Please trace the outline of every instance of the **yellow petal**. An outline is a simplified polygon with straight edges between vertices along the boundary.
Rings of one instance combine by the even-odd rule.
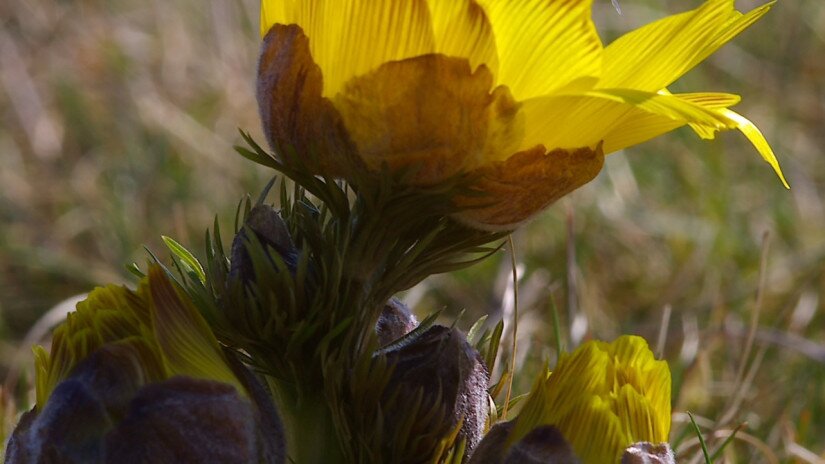
[[[728,109],[720,109],[720,113],[732,120],[737,124],[737,128],[747,137],[767,163],[771,165],[775,172],[786,188],[790,188],[782,172],[777,159],[773,151],[765,138],[759,129],[748,119],[733,111]]]
[[[635,109],[628,113],[624,121],[609,131],[604,138],[604,147],[605,153],[611,153],[639,144],[666,133],[685,125],[684,121],[675,120],[667,117],[650,113],[639,109]]]
[[[602,45],[591,18],[591,0],[480,0],[492,25],[499,56],[499,71],[496,84],[507,85],[517,101],[551,93],[561,88],[581,90],[591,87],[601,74],[602,60]]]
[[[143,323],[148,315],[146,303],[137,294],[122,286],[111,285],[97,288],[90,292],[86,299],[78,303],[75,311],[67,315],[67,319],[55,329],[52,336],[51,353],[47,354],[42,347],[35,347],[36,371],[37,405],[42,406],[56,385],[67,378],[76,366],[104,344],[121,342],[125,340],[146,339],[150,344],[152,338]]]
[[[730,129],[735,127],[735,123],[717,111],[714,106],[708,106],[686,99],[681,98],[677,95],[646,92],[628,89],[602,89],[589,92],[586,95],[632,106],[654,114],[665,116],[675,120],[681,120],[687,123],[700,124],[720,129]],[[717,94],[721,95],[720,100],[727,101],[728,97],[724,94]],[[703,94],[710,98],[714,94]]]
[[[647,343],[643,338],[635,336],[622,336],[609,345],[608,349],[618,369],[622,384],[618,390],[617,414],[631,428],[627,429],[633,442],[644,441],[655,443],[668,441],[671,422],[671,375],[668,364],[662,360],[656,360]]]
[[[560,419],[569,415],[579,404],[578,398],[586,398],[588,402],[591,397],[606,393],[605,375],[593,375],[599,372],[605,373],[610,360],[608,356],[593,343],[587,343],[572,353],[562,353],[553,373],[541,373],[526,401],[507,440],[508,447],[525,436],[534,428],[543,425],[560,425]],[[565,433],[566,438],[570,441],[572,437]]]
[[[664,434],[664,438],[658,439],[663,433],[654,417],[656,414],[649,400],[630,385],[623,385],[619,390],[615,400],[615,406],[616,416],[621,423],[621,428],[625,432],[627,442],[618,444],[621,451],[630,444],[642,441],[657,443],[667,441],[667,434]]]
[[[475,0],[428,0],[432,19],[432,24],[436,47],[435,51],[451,57],[463,57],[468,58],[472,70],[483,64],[495,75],[498,69],[498,58],[495,39],[492,28],[485,12]]]
[[[288,0],[261,0],[260,19],[260,34],[262,38],[264,37],[272,26],[276,24],[290,24],[294,23],[297,16],[295,13],[295,2]]]
[[[685,121],[649,112],[639,108],[634,108],[623,117],[604,137],[604,147],[605,153],[611,153],[646,141],[684,125]],[[737,95],[721,93],[692,93],[690,94],[675,94],[676,98],[710,109],[716,109],[735,105],[740,99]],[[692,128],[703,138],[707,138],[710,129],[711,138],[715,130],[702,125],[692,124]]]
[[[233,385],[243,395],[246,391],[232,372],[225,360],[218,343],[206,322],[191,302],[178,291],[160,267],[152,266],[149,270],[149,283],[151,298],[152,321],[156,339],[170,374],[212,380]]]
[[[574,399],[574,406],[568,414],[557,419],[559,426],[582,464],[592,464],[617,463],[622,452],[631,441],[620,417],[615,414],[613,403],[609,398],[599,397],[588,397]]]
[[[678,94],[677,97],[716,111],[733,122],[738,129],[748,138],[766,162],[770,164],[786,188],[790,188],[782,172],[777,159],[766,139],[761,132],[751,121],[735,112],[727,109],[740,101],[740,97],[732,94],[712,93],[691,93],[687,94]],[[718,129],[711,126],[705,126],[695,123],[690,123],[692,129],[701,137],[705,139],[714,139]],[[666,90],[659,92],[669,94]]]
[[[34,345],[33,350],[35,361],[35,377],[36,399],[36,404],[39,409],[45,406],[47,400],[55,386],[53,382],[50,378],[50,359],[49,355],[43,347],[39,345]]]
[[[598,86],[602,88],[624,87],[654,92],[669,85],[765,14],[774,2],[759,7],[744,15],[734,9],[734,0],[709,0],[697,9],[668,17],[642,27],[619,38],[604,49],[604,73]]]
[[[645,340],[635,336],[623,336],[611,343],[589,341],[570,354],[562,354],[552,375],[541,375],[526,401],[505,444],[510,446],[535,427],[547,424],[557,426],[584,464],[616,463],[626,447],[637,441],[667,442],[670,426],[671,377],[667,362],[656,361]]]
[[[565,148],[593,146],[613,134],[623,125],[627,127],[635,118],[644,113],[654,114],[661,119],[645,121],[633,130],[641,130],[640,134],[632,134],[630,141],[647,139],[683,124],[694,123],[718,129],[736,128],[735,122],[713,109],[675,95],[645,92],[628,89],[601,89],[577,95],[565,95],[536,98],[523,102],[521,111],[524,115],[526,128],[522,148],[542,144],[548,147]],[[612,141],[606,153],[621,147]],[[675,124],[668,124],[660,118],[672,120]]]
[[[353,77],[372,71],[385,62],[404,59],[436,51],[427,0],[345,0],[335,1],[313,0],[262,0],[262,34],[276,23],[299,25],[308,37],[312,57],[322,70],[324,78],[323,96],[333,96]]]

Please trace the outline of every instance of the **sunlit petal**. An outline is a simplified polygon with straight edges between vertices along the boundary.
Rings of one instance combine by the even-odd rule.
[[[759,152],[765,161],[770,164],[783,183],[786,188],[790,188],[782,172],[777,159],[773,151],[765,138],[761,132],[750,120],[731,110],[727,109],[721,109],[719,113],[736,122],[738,128],[750,141]]]
[[[552,375],[540,375],[505,443],[510,446],[538,426],[552,425],[560,430],[583,464],[596,464],[616,462],[627,447],[639,441],[658,443],[667,441],[670,428],[670,412],[671,376],[666,362],[656,360],[644,339],[633,336],[623,336],[611,343],[596,341],[587,342],[572,353],[562,354]]]
[[[487,12],[495,36],[499,57],[499,72],[496,84],[506,85],[518,101],[550,93],[563,87],[580,90],[591,87],[601,74],[602,62],[602,44],[591,18],[591,0],[482,0],[481,4]]]
[[[639,108],[634,108],[625,115],[604,137],[604,147],[605,153],[611,153],[649,140],[686,124],[683,120],[649,112]],[[693,93],[691,94],[675,94],[676,98],[710,109],[717,109],[735,105],[740,99],[738,95],[719,93]],[[688,123],[702,138],[712,138],[716,130],[713,126]],[[707,137],[709,131],[711,137]]]
[[[432,24],[436,46],[435,51],[448,56],[468,58],[472,69],[484,64],[495,76],[498,69],[498,58],[494,34],[486,13],[475,0],[427,0],[431,11]]]
[[[160,267],[154,266],[149,270],[149,283],[151,294],[153,325],[158,345],[169,370],[172,374],[217,381],[235,386],[239,392],[246,392],[227,364],[218,343],[206,322],[189,300],[181,296],[179,292]]]
[[[312,57],[324,74],[323,95],[328,96],[335,95],[349,79],[373,70],[383,63],[435,52],[435,43],[427,0],[345,0],[335,1],[313,0],[264,0],[261,7],[267,22],[262,27],[262,31],[279,22],[300,25],[309,39]]]
[[[666,87],[709,56],[719,48],[761,17],[769,10],[773,2],[755,9],[744,15],[734,9],[734,0],[709,0],[697,9],[662,19],[622,36],[604,49],[604,73],[598,86],[604,88],[621,87],[652,91]]]
[[[658,116],[640,121],[640,125],[633,129],[640,132],[632,135],[629,141],[649,139],[666,131],[688,123],[694,123],[718,129],[736,128],[735,122],[711,108],[673,95],[645,92],[628,89],[602,89],[577,95],[552,96],[533,99],[524,102],[521,110],[524,115],[526,127],[522,148],[542,144],[549,147],[568,148],[586,146],[593,146],[603,140],[607,141],[606,154],[623,146],[610,141],[608,135],[617,133],[621,127],[630,125],[641,112]],[[674,121],[670,125],[667,120]]]

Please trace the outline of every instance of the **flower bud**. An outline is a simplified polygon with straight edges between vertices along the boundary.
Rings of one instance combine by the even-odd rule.
[[[670,403],[671,381],[669,368],[665,361],[656,361],[644,338],[633,336],[623,336],[610,343],[589,341],[573,352],[562,354],[554,371],[540,376],[524,405],[507,440],[508,446],[518,442],[538,427],[551,425],[558,429],[584,464],[598,464],[618,461],[629,446],[640,441],[659,443],[667,441],[670,428],[671,407]]]
[[[466,439],[466,450],[471,450],[480,442],[488,412],[488,397],[487,390],[489,375],[480,355],[458,330],[442,326],[433,326],[410,342],[385,352],[387,364],[394,368],[383,399],[384,403],[393,404],[403,398],[403,405],[408,406],[420,395],[422,405],[413,412],[419,416],[414,419],[406,417],[404,413],[410,413],[410,408],[399,407],[386,410],[391,413],[386,419],[386,427],[398,434],[406,424],[414,424],[415,430],[438,437],[444,437],[461,423],[457,440]],[[439,443],[432,442],[419,452],[421,456],[429,456]]]
[[[93,463],[184,462],[283,463],[285,459],[284,433],[277,412],[255,377],[238,362],[223,352],[203,319],[191,303],[174,285],[159,267],[153,266],[137,292],[114,286],[96,289],[55,331],[50,355],[41,348],[37,350],[37,405],[24,416],[12,435],[7,450],[7,463]]]
[[[514,425],[515,421],[496,424],[491,428],[474,452],[468,464],[575,464],[579,463],[569,444],[558,429],[552,426],[541,426],[534,429],[508,449],[506,445],[507,439]]]
[[[376,324],[376,332],[378,337],[379,345],[384,346],[412,331],[417,326],[418,322],[407,305],[397,298],[392,297],[385,305]]]
[[[634,444],[627,448],[622,456],[621,464],[675,464],[675,457],[673,451],[667,443],[654,444],[649,442],[640,442]]]
[[[290,272],[294,272],[296,268],[298,259],[298,251],[292,239],[286,224],[275,209],[268,205],[260,204],[251,209],[246,219],[243,227],[236,235],[232,242],[230,276],[236,277],[245,283],[253,280],[254,274],[253,266],[249,248],[250,232],[257,239],[271,264],[273,259],[272,252],[276,253]]]

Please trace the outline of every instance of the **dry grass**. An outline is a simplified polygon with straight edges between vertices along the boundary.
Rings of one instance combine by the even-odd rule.
[[[538,361],[555,356],[550,297],[558,303],[567,347],[587,337],[612,338],[622,333],[640,333],[653,343],[660,339],[674,376],[675,417],[673,439],[690,456],[698,450],[683,413],[692,410],[714,449],[739,425],[746,423],[722,456],[728,462],[824,462],[825,446],[825,155],[825,2],[781,1],[766,18],[681,81],[674,90],[717,90],[742,94],[739,110],[760,125],[779,156],[793,190],[786,192],[743,137],[730,133],[709,144],[683,130],[610,157],[599,179],[564,200],[514,236],[521,271],[519,360],[528,374],[514,385],[514,395],[525,391]],[[257,3],[251,0],[89,1],[6,0],[0,4],[0,255],[1,367],[8,371],[28,329],[43,313],[65,298],[88,290],[96,283],[129,280],[123,264],[144,259],[143,244],[161,251],[159,236],[167,233],[197,251],[215,212],[228,225],[240,195],[260,190],[269,174],[232,154],[238,127],[259,133],[253,86],[257,41]],[[431,279],[406,295],[421,314],[444,306],[456,311],[467,307],[466,327],[482,312],[510,315],[510,259],[504,254],[475,268]],[[618,16],[608,0],[596,0],[597,21],[609,37],[665,14],[699,4],[699,0],[621,0],[623,16]],[[739,0],[741,10],[761,3]]]

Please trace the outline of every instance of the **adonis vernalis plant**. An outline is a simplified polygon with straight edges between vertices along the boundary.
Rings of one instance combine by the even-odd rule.
[[[261,49],[257,88],[259,111],[272,153],[244,134],[247,147],[236,147],[241,155],[278,172],[256,201],[241,203],[230,248],[225,248],[218,224],[208,233],[204,260],[169,238],[172,268],[153,258],[137,289],[110,286],[94,290],[55,331],[50,352],[36,348],[37,405],[22,418],[8,445],[7,462],[116,462],[139,456],[144,462],[391,463],[674,463],[670,448],[671,380],[667,363],[654,357],[643,338],[625,335],[612,342],[590,341],[570,353],[560,353],[555,367],[543,370],[521,405],[495,403],[513,371],[492,380],[504,323],[474,328],[470,340],[455,327],[435,324],[437,313],[419,321],[395,295],[432,275],[468,267],[498,251],[508,233],[564,195],[592,180],[602,168],[604,156],[688,124],[703,139],[738,128],[785,182],[771,147],[753,123],[730,109],[740,97],[724,93],[670,93],[667,87],[769,11],[773,1],[744,14],[737,11],[733,0],[708,0],[696,9],[651,23],[603,46],[591,17],[592,0],[263,0],[261,7]],[[519,408],[514,420],[499,420],[499,411]],[[278,192],[278,209],[266,202],[271,192]]]

